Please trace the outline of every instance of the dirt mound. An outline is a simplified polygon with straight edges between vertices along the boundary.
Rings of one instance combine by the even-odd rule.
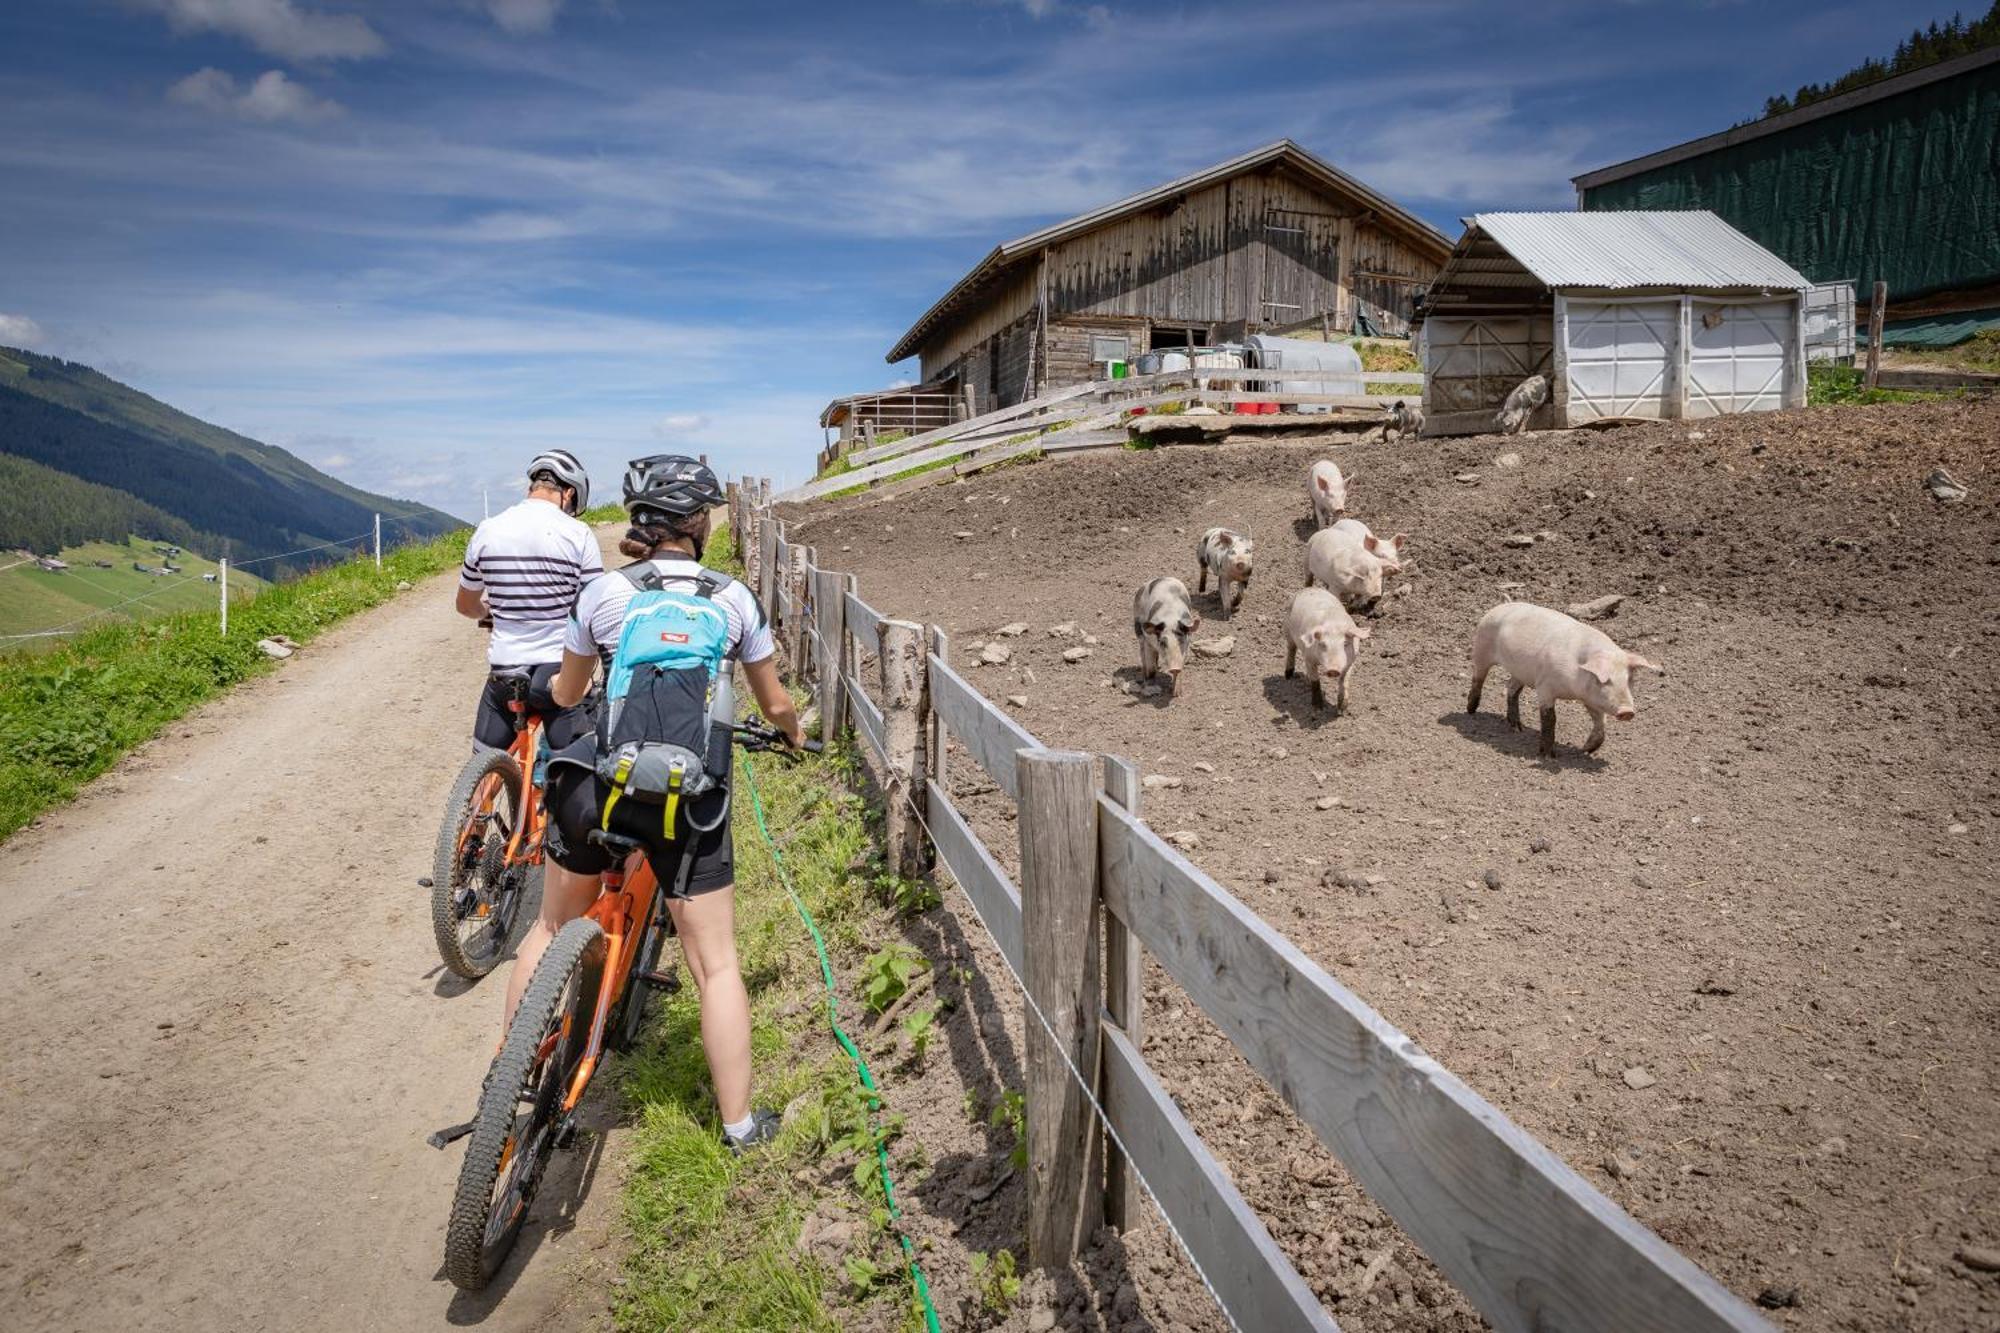
[[[1743,1296],[1796,1287],[1798,1327],[1985,1327],[2000,1321],[2000,1283],[1954,1258],[1960,1248],[2000,1244],[2000,989],[1995,976],[1996,909],[1987,879],[1999,809],[2000,404],[1938,404],[1810,411],[1615,430],[1334,448],[1271,443],[1104,454],[1009,470],[879,503],[863,497],[809,510],[796,530],[883,611],[946,625],[960,654],[1001,623],[1029,621],[1005,666],[966,668],[988,697],[1026,696],[1014,712],[1044,742],[1120,753],[1179,784],[1146,793],[1153,826],[1197,834],[1196,860],[1569,1163]],[[1472,1328],[1478,1319],[1156,969],[1148,983],[1148,1057],[1345,1328]],[[1481,716],[1464,715],[1467,641],[1478,614],[1507,596],[1561,608],[1615,593],[1626,598],[1603,629],[1669,668],[1638,686],[1640,716],[1584,757],[1581,711],[1561,706],[1556,759],[1537,761],[1532,734],[1508,729],[1492,688]],[[1380,533],[1409,532],[1412,567],[1384,601],[1339,720],[1315,721],[1303,683],[1283,678],[1282,610],[1303,580],[1306,463],[1325,452],[1354,474],[1349,505]],[[1260,571],[1231,623],[1203,596],[1201,639],[1233,638],[1226,656],[1196,657],[1175,700],[1136,695],[1129,595],[1152,574],[1194,578],[1193,542],[1213,523],[1252,532]],[[1013,845],[1005,805],[960,761],[953,782],[991,847]],[[1940,464],[1971,490],[1963,503],[1938,503],[1921,485]],[[1099,643],[1047,634],[1069,620]]]

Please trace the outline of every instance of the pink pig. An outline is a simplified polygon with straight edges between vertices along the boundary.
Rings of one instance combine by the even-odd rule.
[[[1524,688],[1534,688],[1540,712],[1540,756],[1554,754],[1555,703],[1566,699],[1581,702],[1592,715],[1592,729],[1583,749],[1593,754],[1604,742],[1606,713],[1626,722],[1637,716],[1630,685],[1631,674],[1642,668],[1664,675],[1664,667],[1621,648],[1604,633],[1561,612],[1527,603],[1512,602],[1493,607],[1479,621],[1472,644],[1472,679],[1467,702],[1467,713],[1477,713],[1484,681],[1495,664],[1503,666],[1512,678],[1507,697],[1508,723],[1520,728],[1519,695]]]

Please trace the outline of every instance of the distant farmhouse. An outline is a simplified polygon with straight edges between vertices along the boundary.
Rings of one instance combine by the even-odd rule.
[[[1864,305],[1876,279],[1887,283],[1889,307],[1884,343],[1951,345],[1984,328],[2000,328],[2000,47],[1949,60],[1574,178],[1580,209],[1591,211],[1702,209],[1713,212],[1816,283],[1852,281]]]
[[[841,400],[829,408],[828,426],[864,421],[876,399],[886,414],[909,414],[926,401],[953,416],[974,415],[1109,374],[1109,366],[1157,348],[1209,346],[1259,332],[1306,330],[1403,335],[1409,328],[1416,298],[1451,254],[1451,242],[1412,213],[1287,139],[1000,245],[924,312],[888,353],[889,363],[919,357],[922,385]]]

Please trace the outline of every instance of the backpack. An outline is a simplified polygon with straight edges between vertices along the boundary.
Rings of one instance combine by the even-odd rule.
[[[712,725],[711,713],[719,684],[723,685],[729,639],[729,617],[714,597],[731,582],[726,576],[702,569],[692,592],[669,590],[656,567],[645,562],[616,571],[635,586],[608,671],[604,703],[599,720],[596,772],[611,786],[603,805],[601,827],[609,831],[613,809],[624,798],[662,807],[663,838],[674,841],[684,821],[699,832],[715,828],[727,814],[727,803],[714,821],[704,826],[680,819],[682,801],[721,788],[729,772],[730,732]]]

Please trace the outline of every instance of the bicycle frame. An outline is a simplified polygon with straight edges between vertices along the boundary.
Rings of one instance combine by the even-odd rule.
[[[667,910],[652,869],[642,853],[634,853],[636,868],[629,862],[606,869],[599,896],[583,914],[597,922],[605,936],[605,965],[601,975],[586,1046],[562,1105],[566,1115],[577,1107],[601,1060],[605,1030],[609,1016],[630,981],[630,971],[647,930],[653,925],[653,912]]]
[[[541,861],[545,827],[545,813],[533,780],[534,769],[540,746],[543,726],[540,717],[526,710],[524,703],[517,700],[509,702],[509,708],[521,718],[513,742],[507,747],[521,771],[518,804],[521,815],[507,845],[505,861],[509,867],[525,859],[529,865]],[[474,795],[473,808],[482,812],[490,809],[497,785],[491,776]],[[477,821],[469,819],[461,826],[457,851],[463,857]],[[523,857],[524,844],[528,850]]]

